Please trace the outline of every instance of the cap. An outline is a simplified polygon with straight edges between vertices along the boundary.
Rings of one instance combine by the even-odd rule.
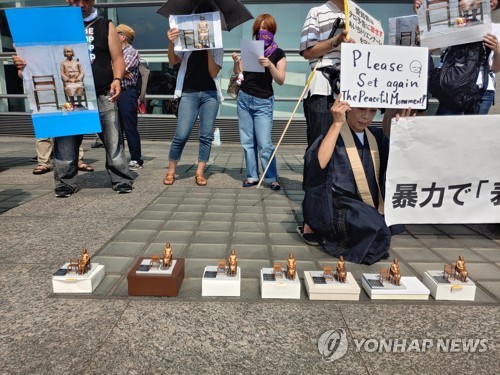
[[[116,29],[118,33],[120,33],[126,36],[132,43],[135,37],[135,31],[130,27],[124,24],[119,24]]]

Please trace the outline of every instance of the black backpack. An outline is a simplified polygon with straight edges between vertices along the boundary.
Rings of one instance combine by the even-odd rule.
[[[428,86],[429,91],[440,103],[453,110],[460,112],[475,113],[477,110],[488,83],[490,68],[488,58],[491,50],[483,45],[483,41],[448,47],[441,57],[442,64],[441,68],[434,68],[430,70]],[[484,68],[483,75],[483,84],[481,89],[476,83],[482,66]]]

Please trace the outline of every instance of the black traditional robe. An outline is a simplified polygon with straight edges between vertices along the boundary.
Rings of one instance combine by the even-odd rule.
[[[339,135],[332,157],[328,165],[324,170],[320,168],[318,157],[318,151],[324,136],[319,137],[306,152],[305,159],[307,175],[304,182],[306,193],[303,204],[304,220],[312,228],[325,252],[336,257],[343,255],[345,260],[357,263],[371,264],[389,256],[388,252],[391,238],[391,232],[378,210],[364,203],[359,195],[351,166],[342,137]],[[363,146],[354,132],[353,137],[361,159],[374,205],[378,207],[378,194],[374,168],[366,135]],[[380,162],[380,174],[379,179],[382,196],[383,196],[389,144],[388,140],[379,129],[370,128],[364,131],[371,131],[378,143]]]

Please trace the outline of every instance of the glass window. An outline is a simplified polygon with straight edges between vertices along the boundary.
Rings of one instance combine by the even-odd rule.
[[[174,91],[177,68],[169,65],[167,55],[168,41],[165,33],[169,29],[168,19],[156,13],[162,3],[128,0],[102,0],[95,2],[101,16],[111,19],[117,25],[121,23],[127,24],[136,31],[134,45],[141,53],[142,58],[148,62],[151,72],[147,92],[153,98],[148,98],[148,113],[164,113],[164,98],[157,98],[153,96],[172,95]],[[301,30],[306,16],[310,8],[323,4],[324,0],[309,2],[305,1],[288,3],[284,1],[270,1],[266,2],[244,1],[245,5],[254,16],[263,13],[270,13],[276,18],[278,29],[276,40],[287,56],[287,75],[284,86],[274,85],[275,95],[275,118],[288,118],[294,109],[297,99],[301,94],[310,72],[308,62],[298,54]],[[0,60],[3,64],[4,70],[0,69],[0,83],[5,77],[5,84],[0,84],[0,94],[15,94],[22,93],[22,85],[10,60],[10,55],[14,50],[7,25],[4,11],[0,10],[0,18],[1,46],[5,56],[0,56]],[[233,65],[231,53],[240,49],[240,39],[251,39],[253,21],[251,20],[228,32],[223,32],[224,49],[226,53],[223,66],[219,76],[220,85],[225,95]],[[360,5],[373,16],[381,21],[387,36],[388,28],[388,18],[412,14],[412,5],[410,1],[398,2],[359,1]],[[63,5],[63,0],[14,0],[0,2],[0,8],[9,8],[17,5],[28,6]],[[236,102],[232,100],[225,100],[219,112],[221,116],[236,117]],[[20,108],[23,100],[16,99],[9,100],[3,99],[4,106]],[[296,117],[302,117],[302,105],[298,105]]]

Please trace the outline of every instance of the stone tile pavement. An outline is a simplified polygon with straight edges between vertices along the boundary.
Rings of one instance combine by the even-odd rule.
[[[104,150],[90,148],[91,142],[84,140],[85,159],[97,169],[92,173],[80,173],[78,182],[81,190],[67,200],[53,197],[53,174],[33,176],[34,141],[26,138],[0,137],[0,310],[3,323],[0,329],[0,373],[104,373],[212,373],[280,371],[287,373],[324,373],[341,372],[366,374],[405,373],[497,373],[500,363],[498,354],[500,285],[500,231],[498,225],[407,225],[407,233],[392,238],[391,256],[399,258],[403,275],[421,276],[426,269],[442,269],[442,265],[464,255],[470,274],[478,286],[475,302],[412,301],[371,301],[363,290],[359,302],[333,302],[309,301],[303,291],[300,300],[261,300],[258,279],[260,268],[271,266],[274,260],[285,260],[289,251],[294,253],[300,270],[320,269],[326,264],[335,264],[336,260],[301,241],[294,229],[301,220],[301,180],[303,147],[286,146],[280,151],[278,161],[282,191],[273,193],[269,188],[241,188],[244,172],[243,154],[238,144],[225,144],[213,148],[208,171],[209,183],[206,188],[196,187],[194,180],[197,146],[191,143],[186,147],[175,184],[171,188],[162,185],[168,153],[167,142],[144,142],[145,168],[140,169],[132,194],[118,195],[112,191],[104,166]],[[177,298],[128,297],[126,274],[138,258],[162,252],[165,242],[171,242],[175,256],[186,258],[186,277]],[[106,265],[106,278],[91,296],[53,295],[50,275],[71,256],[76,256],[87,246],[95,261]],[[227,257],[232,248],[236,249],[243,277],[241,298],[201,297],[201,276],[205,266]],[[432,340],[433,351],[396,353],[374,350],[369,346],[357,348],[361,340],[402,339]],[[317,341],[326,330],[343,329],[349,344],[345,357],[328,363],[318,350]],[[462,348],[451,353],[436,347],[439,339],[485,339],[488,346],[484,352],[468,353]],[[376,272],[390,260],[370,266],[347,264],[359,283],[362,272]]]

